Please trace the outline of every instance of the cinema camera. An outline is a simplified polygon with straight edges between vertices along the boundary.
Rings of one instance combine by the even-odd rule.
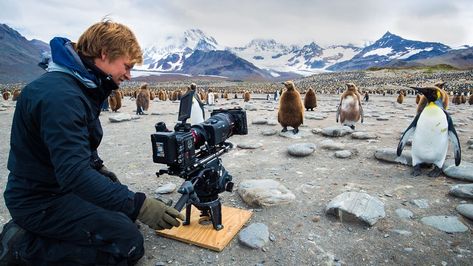
[[[224,169],[219,156],[229,151],[234,146],[226,140],[233,135],[246,135],[248,131],[247,126],[246,112],[240,108],[215,110],[211,113],[211,117],[202,123],[190,126],[186,121],[190,116],[195,91],[190,91],[181,98],[178,119],[173,132],[168,130],[163,122],[155,124],[156,132],[151,135],[154,162],[168,165],[167,169],[162,169],[157,172],[157,176],[165,173],[178,176],[185,180],[178,191],[182,195],[174,207],[180,211],[186,206],[186,217],[183,225],[190,225],[191,209],[192,205],[201,211],[202,220],[211,220],[214,229],[219,230],[223,228],[221,210],[221,202],[218,194],[225,191],[232,192],[233,188],[232,176]]]

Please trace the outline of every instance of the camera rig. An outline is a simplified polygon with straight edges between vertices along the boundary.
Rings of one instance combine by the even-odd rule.
[[[211,221],[214,229],[220,231],[223,227],[222,223],[221,204],[219,194],[225,191],[232,192],[233,186],[232,177],[223,166],[220,157],[234,146],[225,140],[234,134],[247,135],[246,112],[240,108],[213,110],[210,118],[200,124],[192,125],[185,122],[190,116],[195,91],[190,91],[181,98],[178,120],[181,122],[176,124],[173,131],[167,130],[166,125],[162,122],[156,124],[156,133],[151,135],[151,139],[153,151],[153,162],[165,164],[169,167],[157,171],[157,176],[164,174],[175,175],[185,179],[178,191],[182,195],[176,203],[175,208],[180,211],[186,206],[186,217],[183,225],[190,225],[191,209],[192,205],[201,211],[200,217]]]

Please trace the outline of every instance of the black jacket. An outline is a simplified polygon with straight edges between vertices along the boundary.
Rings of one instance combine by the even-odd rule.
[[[48,202],[55,197],[59,197],[66,193],[73,193],[85,200],[106,209],[126,213],[133,221],[137,216],[145,196],[141,193],[135,193],[131,191],[124,185],[112,182],[92,167],[91,161],[95,156],[103,134],[99,118],[100,105],[110,92],[105,91],[102,85],[97,88],[88,88],[75,77],[64,72],[48,72],[25,87],[18,99],[13,119],[11,134],[11,147],[8,162],[8,167],[10,174],[6,190],[4,195],[6,204],[12,215],[28,215],[48,207]]]

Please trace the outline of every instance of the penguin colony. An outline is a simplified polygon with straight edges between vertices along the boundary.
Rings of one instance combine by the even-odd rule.
[[[136,105],[137,107],[136,114],[140,115],[144,115],[144,111],[146,111],[149,109],[150,99],[150,92],[147,86],[149,86],[147,84],[143,84],[140,88],[139,92],[136,97]]]
[[[421,174],[421,166],[427,164],[434,164],[433,170],[428,173],[429,176],[436,177],[441,174],[443,165],[445,160],[448,148],[448,139],[453,145],[454,156],[456,167],[461,163],[461,151],[459,139],[450,116],[443,108],[443,104],[439,104],[442,100],[441,88],[434,86],[429,87],[415,88],[418,92],[422,93],[427,100],[427,104],[420,113],[418,113],[407,129],[406,129],[399,142],[396,155],[400,156],[405,145],[412,135],[412,164],[414,168],[412,175],[416,176]]]
[[[283,83],[286,89],[282,94],[280,98],[279,104],[278,117],[278,121],[283,128],[281,132],[286,132],[288,126],[293,127],[293,133],[297,134],[299,130],[298,129],[301,124],[303,124],[303,114],[304,110],[300,94],[295,88],[293,81],[287,81]]]
[[[363,111],[361,103],[361,95],[358,91],[356,86],[352,83],[346,83],[347,89],[343,93],[340,98],[340,102],[337,109],[336,118],[337,124],[339,120],[342,125],[352,127],[350,128],[355,129],[355,123],[359,121],[361,117],[361,121],[363,124]]]
[[[306,94],[304,98],[304,106],[307,112],[310,108],[311,111],[313,111],[313,109],[317,107],[317,104],[316,95],[313,89],[311,88],[310,87]]]

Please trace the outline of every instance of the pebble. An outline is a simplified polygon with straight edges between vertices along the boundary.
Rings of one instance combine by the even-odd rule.
[[[278,130],[274,129],[266,129],[262,131],[262,135],[266,136],[270,136],[274,135],[278,133]]]
[[[240,143],[236,145],[238,146],[236,147],[243,149],[255,149],[260,148],[264,145],[260,143]]]
[[[404,165],[408,165],[411,166],[412,164],[412,156],[410,151],[406,150],[402,152],[401,156],[397,156],[396,151],[396,149],[388,148],[384,148],[376,150],[374,155],[376,159],[383,161],[394,163],[400,163]]]
[[[449,194],[454,196],[462,198],[466,198],[473,199],[473,184],[459,184],[451,187]]]
[[[467,162],[463,160],[459,166],[455,166],[454,161],[452,160],[446,160],[442,168],[442,170],[446,176],[456,179],[458,179],[464,181],[468,181],[473,182],[473,163]]]
[[[336,126],[332,127],[323,128],[321,133],[325,136],[334,137],[341,137],[352,133],[353,131],[350,127],[344,126]]]
[[[339,195],[333,199],[329,202],[325,209],[327,214],[332,214],[338,216],[339,220],[343,221],[343,213],[348,213],[347,217],[355,217],[360,221],[368,224],[371,226],[375,224],[379,219],[385,217],[384,203],[378,199],[367,194],[368,193],[352,192],[346,192]]]
[[[269,232],[268,228],[265,224],[261,223],[255,223],[251,224],[242,230],[241,231],[238,236],[240,243],[241,243],[246,246],[255,249],[259,249],[263,247],[269,240]]]
[[[352,152],[349,150],[340,150],[335,152],[335,157],[340,158],[348,158],[352,156]]]
[[[441,231],[449,233],[455,233],[464,232],[468,231],[468,227],[467,227],[462,223],[460,222],[456,216],[428,216],[430,217],[425,217],[421,219],[421,222],[425,224],[433,227]]]
[[[176,188],[176,185],[173,183],[168,183],[159,187],[155,190],[155,193],[160,194],[166,194],[174,192]]]
[[[297,157],[303,157],[307,156],[311,154],[315,151],[316,147],[316,145],[312,143],[298,143],[288,146],[287,150],[290,155]]]
[[[456,209],[460,214],[469,219],[473,221],[473,204],[461,204],[457,206]]]

